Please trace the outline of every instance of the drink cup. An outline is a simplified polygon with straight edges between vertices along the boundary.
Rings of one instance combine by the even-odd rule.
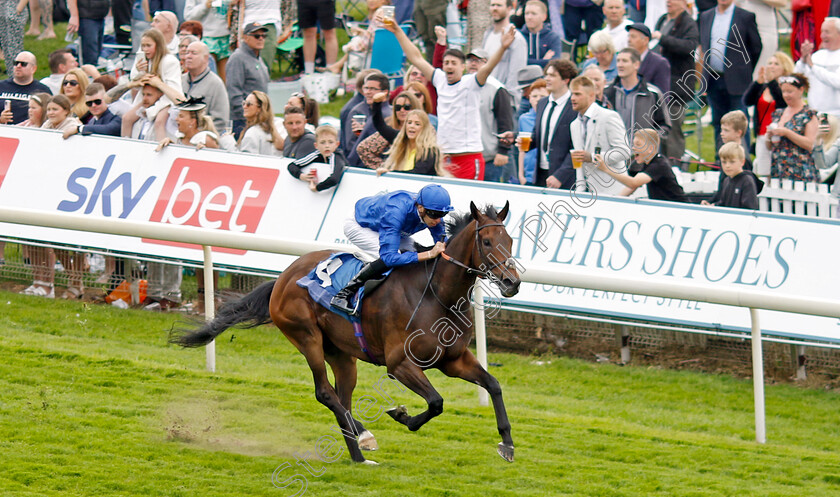
[[[584,150],[572,150],[571,153],[573,168],[577,169],[581,167],[583,163],[583,160],[585,152]]]
[[[526,152],[530,149],[532,133],[530,132],[519,132],[520,145],[519,146],[520,151]]]
[[[390,5],[387,5],[380,7],[384,19],[390,20],[392,23],[395,18],[395,6]]]
[[[353,115],[352,120],[353,122],[358,123],[364,126],[364,125],[366,121],[366,115],[362,114],[356,114],[358,115]],[[361,130],[354,133],[357,135],[357,136],[361,134]]]

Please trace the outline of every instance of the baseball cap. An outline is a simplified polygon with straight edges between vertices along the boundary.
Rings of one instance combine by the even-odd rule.
[[[467,59],[471,56],[481,59],[485,60],[490,59],[486,50],[480,47],[478,47],[470,51],[467,55]]]
[[[265,25],[255,22],[251,22],[246,25],[243,29],[244,34],[250,34],[261,30],[266,31],[269,29]]]

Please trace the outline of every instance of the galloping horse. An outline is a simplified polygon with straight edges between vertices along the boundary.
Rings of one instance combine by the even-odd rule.
[[[402,406],[388,410],[392,418],[414,431],[443,411],[443,400],[422,371],[434,367],[451,377],[457,377],[479,385],[489,391],[502,441],[496,450],[508,463],[514,460],[514,447],[499,382],[481,366],[468,348],[472,335],[472,311],[469,304],[469,293],[478,275],[495,281],[506,298],[518,293],[520,278],[510,254],[512,241],[503,224],[509,210],[509,203],[497,214],[492,206],[481,212],[471,201],[470,214],[455,215],[449,224],[450,237],[441,258],[396,268],[378,289],[365,299],[361,311],[361,322],[368,348],[364,353],[357,342],[351,323],[312,300],[307,291],[295,283],[333,252],[319,251],[304,255],[291,264],[275,282],[267,282],[241,299],[222,306],[216,318],[197,329],[176,331],[169,341],[187,347],[204,346],[231,326],[249,328],[273,322],[305,357],[314,377],[316,399],[334,412],[353,461],[365,463],[356,435],[368,446],[375,445],[375,439],[351,414],[351,397],[357,381],[356,359],[387,366],[387,372],[426,401],[427,411],[411,417]],[[335,378],[335,388],[329,382],[325,362],[332,368]]]

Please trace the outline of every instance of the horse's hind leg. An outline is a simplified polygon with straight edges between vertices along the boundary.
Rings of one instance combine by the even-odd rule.
[[[492,400],[498,429],[503,441],[498,445],[497,451],[502,458],[509,462],[513,462],[514,456],[514,446],[511,436],[511,428],[502,397],[502,392],[499,382],[481,366],[475,356],[467,349],[457,360],[444,364],[440,368],[443,373],[451,377],[457,377],[476,384],[487,390]]]
[[[424,399],[428,406],[427,410],[417,416],[409,416],[404,406],[400,406],[386,411],[395,420],[407,426],[410,431],[416,431],[428,421],[442,413],[443,409],[443,399],[433,387],[421,369],[407,359],[403,359],[400,363],[393,367],[389,366],[389,373],[404,385]]]
[[[335,389],[342,406],[352,413],[352,394],[355,388],[357,381],[357,371],[355,359],[350,355],[338,352],[334,354],[326,354],[326,360],[330,365],[334,374],[335,380]],[[372,433],[368,430],[357,420],[351,417],[351,422],[354,423],[356,433],[359,433],[358,444],[361,449],[373,451],[378,449],[377,443]]]

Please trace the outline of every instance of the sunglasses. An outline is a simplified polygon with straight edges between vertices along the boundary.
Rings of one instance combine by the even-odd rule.
[[[440,219],[447,215],[447,211],[442,211],[427,209],[425,209],[425,212],[426,216],[432,219]]]
[[[243,104],[241,104],[245,107],[256,106],[260,105],[257,103],[252,103],[247,101],[243,101]]]
[[[65,86],[72,86],[74,87],[79,85],[79,82],[74,80],[67,80],[62,83],[64,87]]]
[[[267,37],[267,34],[265,33],[253,33],[249,35],[256,39],[263,39]]]
[[[29,63],[25,61],[21,61],[15,60],[14,63],[15,66],[27,67]]]
[[[99,105],[102,103],[102,99],[94,99],[92,100],[86,101],[86,105],[89,107],[93,106],[94,105]]]
[[[408,110],[412,110],[412,105],[410,104],[398,104],[394,105],[394,111]]]

